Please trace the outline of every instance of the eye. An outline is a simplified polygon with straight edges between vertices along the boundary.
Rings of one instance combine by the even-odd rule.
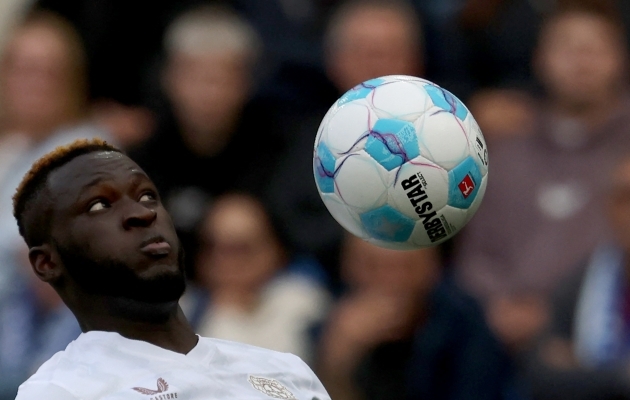
[[[98,200],[89,207],[88,211],[90,212],[94,212],[102,210],[108,207],[109,206],[106,202],[102,200]]]
[[[154,194],[149,192],[150,193],[145,193],[140,197],[139,202],[145,202],[152,201],[156,200],[156,196]]]

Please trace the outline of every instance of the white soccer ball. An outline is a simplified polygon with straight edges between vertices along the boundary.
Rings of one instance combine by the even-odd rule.
[[[479,207],[486,189],[488,168],[488,153],[484,138],[475,120],[463,103],[448,91],[429,81],[417,77],[398,75],[371,79],[351,89],[337,100],[328,111],[319,127],[314,146],[314,175],[321,198],[333,217],[349,232],[376,245],[393,249],[408,250],[437,245],[451,238],[466,225]]]

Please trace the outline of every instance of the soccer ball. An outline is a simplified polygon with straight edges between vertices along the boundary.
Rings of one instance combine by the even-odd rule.
[[[334,103],[321,122],[315,141],[313,159],[315,181],[321,197],[328,210],[338,223],[351,233],[378,246],[393,249],[408,250],[438,245],[451,238],[466,225],[478,209],[486,189],[488,168],[488,152],[482,133],[470,112],[459,99],[446,90],[431,82],[417,77],[397,75],[371,79],[349,90]]]

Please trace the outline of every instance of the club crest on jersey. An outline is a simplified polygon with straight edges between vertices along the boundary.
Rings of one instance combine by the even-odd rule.
[[[297,400],[290,390],[278,381],[274,379],[254,376],[250,375],[248,378],[249,383],[253,386],[253,388],[263,393],[272,398],[278,399],[291,400]]]
[[[162,378],[158,378],[157,383],[157,390],[140,387],[133,387],[132,389],[140,393],[147,395],[153,396],[147,400],[164,400],[177,399],[178,397],[176,392],[172,393],[167,393],[169,386],[167,382]]]
[[[474,191],[475,185],[470,174],[467,174],[464,178],[458,185],[458,187],[464,197],[465,198],[466,198]]]

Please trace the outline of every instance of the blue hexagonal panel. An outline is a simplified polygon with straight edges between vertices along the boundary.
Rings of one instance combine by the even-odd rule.
[[[334,187],[335,158],[331,151],[325,146],[323,142],[320,142],[316,149],[313,161],[314,163],[314,174],[316,182],[321,193],[334,193]]]
[[[386,81],[380,78],[376,78],[364,82],[356,86],[348,91],[342,96],[341,96],[337,102],[337,105],[340,106],[354,100],[366,98],[372,90],[380,85]]]
[[[426,84],[424,88],[436,106],[456,116],[461,120],[464,120],[468,114],[468,111],[462,102],[458,98],[448,91],[437,86]]]
[[[383,206],[360,215],[361,221],[367,233],[372,237],[383,241],[394,242],[404,242],[408,240],[413,231],[415,223],[412,219],[404,215],[387,204]]]
[[[405,121],[393,119],[379,119],[374,126],[368,137],[364,148],[366,152],[385,168],[389,171],[416,157],[420,154],[417,135],[414,126],[410,123]]]
[[[469,156],[454,168],[448,172],[449,182],[449,194],[447,204],[456,208],[465,209],[469,208],[477,195],[482,179],[481,173],[473,158]]]

